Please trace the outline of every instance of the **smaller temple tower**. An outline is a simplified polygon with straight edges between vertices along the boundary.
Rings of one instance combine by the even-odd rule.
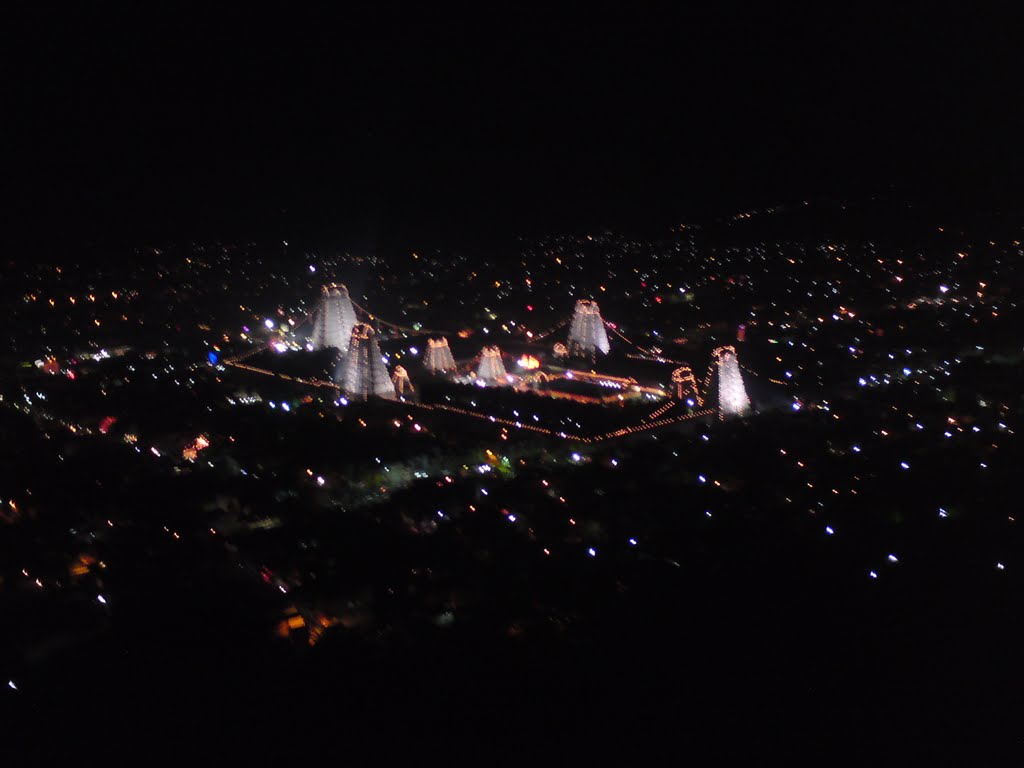
[[[691,397],[698,406],[703,406],[703,400],[698,391],[696,380],[690,367],[688,366],[681,366],[673,371],[671,378],[675,398],[682,401]]]
[[[415,391],[407,372],[403,366],[397,365],[393,371],[391,381],[398,396],[403,396],[411,394]]]
[[[501,350],[496,346],[486,346],[481,352],[480,360],[477,371],[477,378],[489,384],[505,383],[507,374],[503,363]]]
[[[456,364],[447,340],[444,336],[436,339],[432,338],[428,339],[427,346],[424,357],[424,364],[426,369],[432,373],[442,373],[455,370]]]

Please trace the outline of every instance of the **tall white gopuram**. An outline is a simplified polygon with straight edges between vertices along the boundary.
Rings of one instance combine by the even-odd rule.
[[[713,358],[717,365],[717,372],[719,403],[719,413],[722,418],[746,415],[750,410],[750,402],[745,389],[738,363],[738,359],[735,348],[731,346],[725,346],[714,349]]]
[[[338,364],[335,377],[335,381],[348,398],[366,401],[369,397],[396,398],[395,388],[383,360],[374,329],[369,324],[357,323],[353,328],[347,352]]]
[[[607,354],[610,347],[604,323],[597,302],[587,299],[580,299],[576,303],[568,338],[568,350],[570,354],[592,357],[599,351],[603,354]]]
[[[341,284],[332,284],[323,287],[320,301],[315,311],[311,341],[314,349],[319,350],[334,347],[344,354],[348,349],[352,331],[357,322],[355,311],[346,286]]]

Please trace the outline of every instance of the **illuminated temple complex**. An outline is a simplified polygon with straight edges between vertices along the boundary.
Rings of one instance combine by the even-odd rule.
[[[512,386],[515,391],[555,400],[606,406],[653,401],[658,405],[633,425],[609,432],[602,439],[717,413],[720,419],[749,416],[752,408],[734,346],[715,347],[707,374],[699,384],[691,366],[680,361],[660,357],[661,350],[649,350],[618,334],[625,347],[635,350],[623,356],[643,361],[675,364],[670,377],[637,367],[637,375],[631,375],[633,366],[618,358],[609,361],[610,371],[599,371],[598,356],[609,353],[609,331],[616,332],[614,324],[605,323],[598,304],[591,299],[576,300],[565,343],[555,342],[548,352],[537,342],[567,324],[565,320],[535,337],[528,333],[526,342],[509,341],[512,369],[507,371],[501,347],[491,344],[484,346],[474,360],[458,366],[444,332],[404,328],[378,318],[374,321],[399,331],[382,337],[371,324],[359,322],[345,285],[334,283],[323,286],[321,300],[308,318],[313,322],[312,347],[317,350],[332,349],[339,351],[330,381],[318,379],[305,380],[242,362],[262,351],[260,345],[225,362],[248,370],[320,386],[336,386],[345,400],[357,402],[378,398],[396,400],[436,410],[446,410],[495,421],[499,413],[479,411],[475,400],[471,410],[452,404],[452,393],[444,396],[444,402],[434,402],[447,379],[453,385]],[[380,344],[410,338],[410,333],[427,338],[420,360],[404,360],[390,369]],[[413,383],[409,371],[435,375],[423,393]],[[394,352],[396,363],[405,354],[420,355],[415,345]],[[275,341],[268,346],[282,354],[289,345]],[[512,409],[516,428],[523,428],[518,414]],[[473,331],[462,329],[459,338],[468,338]],[[583,358],[579,364],[570,363],[571,357]]]

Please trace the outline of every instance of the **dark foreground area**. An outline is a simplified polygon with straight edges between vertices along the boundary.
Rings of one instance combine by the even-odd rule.
[[[253,598],[244,585],[189,583],[140,563],[146,592],[101,636],[53,656],[4,697],[4,721],[12,727],[7,746],[32,751],[69,747],[52,732],[91,734],[87,753],[119,749],[142,735],[168,739],[168,750],[203,753],[210,740],[225,759],[281,753],[327,754],[388,751],[397,748],[448,754],[475,746],[482,756],[552,747],[583,755],[616,747],[638,755],[659,746],[682,758],[830,754],[872,765],[900,754],[928,761],[985,764],[1020,748],[1017,724],[1021,711],[1019,578],[1002,572],[979,584],[931,573],[926,584],[896,577],[881,591],[835,582],[835,569],[792,550],[792,542],[762,530],[700,562],[638,564],[608,609],[567,629],[499,637],[487,625],[443,628],[375,641],[336,634],[310,650],[282,642],[255,643],[238,601]],[[609,576],[596,570],[587,577],[599,581]]]

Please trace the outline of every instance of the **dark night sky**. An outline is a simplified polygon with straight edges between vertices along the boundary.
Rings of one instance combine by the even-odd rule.
[[[1020,24],[1014,19],[881,13],[781,17],[720,6],[713,14],[657,5],[642,14],[624,4],[606,3],[575,13],[477,5],[444,9],[296,12],[287,6],[259,13],[247,4],[213,12],[204,4],[177,4],[158,13],[142,5],[83,4],[56,12],[22,3],[5,26],[5,174],[14,198],[8,228],[25,242],[205,237],[292,236],[362,247],[384,239],[449,239],[593,225],[666,224],[693,215],[820,194],[847,195],[895,188],[973,207],[1020,203],[1022,108],[1018,90]]]

